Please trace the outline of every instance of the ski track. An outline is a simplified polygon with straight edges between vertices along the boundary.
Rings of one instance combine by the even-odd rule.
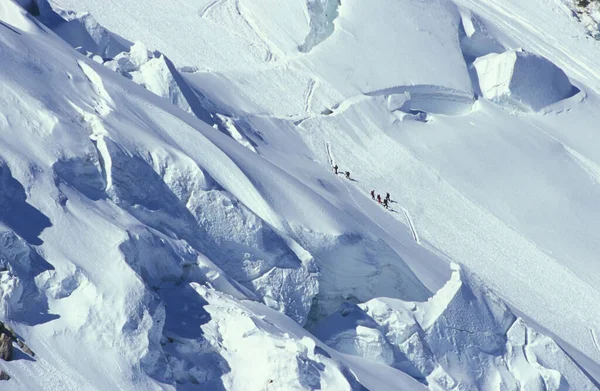
[[[308,84],[306,94],[305,92],[304,105],[304,112],[308,114],[310,114],[310,108],[312,100],[312,97],[316,88],[316,83],[317,83],[315,79],[311,78]]]
[[[335,160],[334,160],[331,148],[331,145],[329,141],[327,141],[326,145],[326,149],[330,165],[331,165],[332,168],[335,164]]]
[[[240,0],[235,0],[234,3],[235,10],[240,17],[246,25],[259,40],[261,43],[265,52],[265,62],[275,61],[276,57],[272,49],[273,44],[272,46],[268,41],[260,29],[258,24],[254,23],[250,18],[248,18],[242,13],[240,5]]]
[[[220,2],[223,0],[212,0],[199,10],[199,13],[198,13],[201,18],[205,18],[209,11]]]
[[[593,183],[597,184],[600,183],[600,167],[590,160],[584,156],[564,144],[562,144],[565,148],[567,152],[573,159],[589,176]]]
[[[239,0],[233,0],[233,10],[241,20],[242,22],[258,40],[258,47],[264,51],[264,56],[263,61],[269,63],[277,60],[273,50],[271,49],[273,45],[270,44],[265,36],[260,30],[259,26],[244,15],[241,9]],[[198,11],[199,16],[203,18],[208,18],[211,11],[219,4],[224,3],[226,7],[230,4],[224,2],[224,0],[215,0],[210,2]],[[248,36],[235,30],[230,30],[230,33],[238,37],[243,40],[248,40]],[[210,19],[214,22],[218,24],[219,21]]]
[[[598,352],[600,355],[600,344],[598,338],[594,329],[590,328],[589,329],[589,330],[592,341],[594,347]]]
[[[21,33],[19,31],[12,27],[8,24],[1,21],[0,20],[0,25],[4,26],[5,27],[15,33],[19,35],[21,35]]]
[[[420,239],[417,232],[412,219],[410,216],[409,212],[403,207],[401,207],[402,210],[406,219],[407,223],[409,227],[414,240],[418,244],[420,244]]]
[[[267,63],[272,61],[273,59],[273,53],[269,50],[266,51],[266,52],[264,61],[267,62]]]

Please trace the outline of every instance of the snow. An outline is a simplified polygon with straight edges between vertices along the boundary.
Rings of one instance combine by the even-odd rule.
[[[241,298],[258,298],[303,324],[319,286],[313,258],[302,246],[325,247],[322,262],[334,256],[335,250],[357,244],[337,239],[342,231],[357,240],[370,241],[365,232],[352,232],[350,220],[318,194],[245,148],[156,96],[131,84],[127,79],[54,43],[54,37],[41,38],[39,42],[21,35],[15,39],[28,49],[6,56],[5,99],[27,99],[17,112],[11,104],[3,113],[7,123],[30,132],[32,142],[23,146],[15,133],[3,133],[3,143],[11,148],[3,155],[9,167],[15,167],[15,183],[28,183],[28,197],[36,200],[44,211],[33,210],[52,223],[52,231],[45,231],[43,239],[36,238],[47,225],[41,225],[33,235],[10,227],[35,244],[56,243],[43,251],[59,272],[27,284],[49,292],[47,310],[58,321],[49,328],[20,329],[42,357],[70,355],[63,365],[81,375],[61,374],[43,387],[59,389],[63,377],[73,382],[69,388],[90,387],[104,373],[112,375],[102,383],[117,387],[147,387],[157,382],[190,382],[173,371],[196,360],[197,356],[177,353],[171,361],[170,348],[162,348],[161,340],[197,337],[202,345],[206,339],[192,325],[203,320],[201,313],[186,320],[185,311],[200,307],[185,282],[200,282]],[[380,292],[421,297],[427,292],[395,254],[387,254],[401,270],[398,287],[378,286],[375,277],[362,298]],[[41,387],[41,379],[24,376],[32,369],[18,365],[8,367],[24,389]],[[44,58],[33,71],[14,77],[24,62],[39,58]],[[282,188],[292,189],[297,208],[290,208],[291,200],[279,200],[271,194],[285,194]],[[38,373],[55,370],[60,361],[41,362]],[[51,339],[63,346],[52,353],[46,347]],[[215,265],[202,252],[220,260],[223,269]],[[72,236],[86,235],[86,240],[64,240]],[[341,292],[353,288],[346,281]],[[241,285],[226,275],[232,275],[247,286]],[[302,235],[293,230],[301,223]],[[20,168],[37,167],[32,173]],[[91,354],[100,348],[105,354]],[[327,300],[343,300],[334,295]],[[9,199],[12,208],[18,200]],[[125,379],[140,378],[131,383]],[[41,91],[54,91],[53,96]]]
[[[505,49],[493,36],[487,29],[485,25],[468,9],[460,9],[462,25],[460,40],[462,50],[466,58],[475,58],[484,56],[491,53],[502,53]]]
[[[182,88],[176,80],[175,70],[170,69],[169,61],[164,55],[160,54],[158,56],[150,55],[144,45],[136,42],[131,48],[130,52],[121,52],[112,60],[105,63],[108,68],[120,73],[131,80],[157,95],[166,99],[184,111],[192,113],[193,111]]]
[[[20,33],[12,28],[12,27],[25,32],[34,34],[40,31],[40,26],[36,23],[35,19],[29,16],[27,12],[16,3],[11,1],[0,3],[0,15],[2,20],[1,22],[4,27],[16,33]],[[10,24],[6,22],[10,20]]]
[[[302,44],[297,48],[302,52],[308,52],[329,37],[334,31],[334,22],[339,14],[338,9],[341,4],[339,0],[314,0],[310,1],[307,1],[307,10],[310,20],[310,30]]]
[[[425,303],[408,302],[386,298],[377,298],[358,305],[346,305],[341,310],[317,325],[313,330],[314,334],[336,350],[386,364],[401,369],[429,385],[430,389],[560,389],[569,385],[578,389],[594,389],[594,385],[576,363],[550,338],[534,331],[521,319],[516,317],[500,299],[482,285],[480,281],[455,265],[450,281]]]
[[[86,12],[80,12],[80,13],[65,11],[59,8],[53,8],[45,1],[38,1],[41,14],[39,19],[47,26],[68,43],[74,47],[79,48],[104,58],[109,58],[114,56],[120,52],[126,50],[131,44],[123,39],[114,35],[101,26],[93,16]]]
[[[562,0],[571,11],[574,17],[578,19],[584,26],[588,34],[593,38],[600,41],[600,5],[595,1],[587,1],[581,2],[577,0]]]
[[[269,1],[267,5],[246,0],[161,2],[41,0],[39,22],[10,0],[0,5],[0,320],[14,328],[37,354],[0,364],[11,375],[10,390],[116,389],[496,389],[597,389],[600,377],[598,269],[600,144],[597,134],[600,76],[595,67],[600,50],[560,0],[451,0],[306,1]],[[370,199],[369,192],[393,195],[388,211]],[[333,164],[351,172],[351,181],[331,173]]]
[[[578,91],[570,82],[566,74],[559,68],[546,59],[521,50],[513,50],[498,54],[490,54],[477,58],[474,63],[479,82],[479,86],[485,98],[497,103],[513,108],[530,109],[536,111],[573,95]]]

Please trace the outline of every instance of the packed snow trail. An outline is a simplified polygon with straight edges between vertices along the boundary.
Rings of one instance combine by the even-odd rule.
[[[409,226],[414,239],[419,245],[420,243],[420,242],[416,229],[412,220],[410,216],[408,211],[404,208],[402,208],[404,214],[408,225]]]
[[[406,220],[406,224],[409,228],[413,238],[416,243],[420,244],[419,236],[412,220],[408,211],[404,207],[400,206],[400,210],[401,209]],[[329,141],[326,144],[327,154],[329,162],[332,167],[335,166],[335,159],[334,161],[331,145]],[[366,211],[360,206],[352,194],[349,189],[348,192],[352,200],[357,207],[367,215],[368,215]],[[387,211],[394,212],[390,205]],[[365,190],[364,186],[361,190]],[[345,185],[347,188],[350,185]],[[395,202],[394,200],[390,202]]]
[[[210,0],[200,9],[198,13],[201,18],[202,18],[206,17],[209,12],[210,12],[212,8],[216,6],[219,2],[223,1],[225,0]]]
[[[590,336],[593,344],[595,348],[598,352],[600,355],[600,345],[599,340],[595,331],[592,327],[588,330],[590,331]]]
[[[329,141],[327,141],[326,145],[328,160],[330,167],[334,167],[336,164],[332,154],[331,145]]]
[[[304,111],[305,113],[310,115],[311,109],[311,105],[314,92],[318,85],[318,82],[314,79],[310,79],[309,84],[308,82],[307,90],[304,101]]]

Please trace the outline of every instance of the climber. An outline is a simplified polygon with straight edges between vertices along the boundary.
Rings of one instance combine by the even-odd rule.
[[[337,164],[333,166],[334,173],[337,175],[338,173],[338,166]]]
[[[385,198],[383,202],[383,206],[387,209],[389,208],[388,199],[389,198]]]
[[[351,172],[347,171],[345,173],[346,178],[349,179],[350,179],[350,173]]]
[[[373,200],[375,200],[375,193],[373,189],[370,193]]]
[[[377,198],[377,200],[380,205],[382,203],[381,198],[381,197],[378,193]]]
[[[386,195],[385,199],[389,201],[387,202],[391,201],[390,193],[388,193],[390,192],[386,193]]]

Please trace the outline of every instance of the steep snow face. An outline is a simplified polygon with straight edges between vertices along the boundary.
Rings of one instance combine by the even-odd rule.
[[[48,304],[42,289],[38,288],[34,282],[35,278],[41,278],[53,271],[53,267],[44,259],[24,240],[19,237],[12,231],[3,227],[0,236],[0,284],[2,288],[0,292],[0,316],[4,319],[10,319],[27,324],[53,320],[55,316],[47,314]]]
[[[187,98],[193,101],[193,95],[186,96],[181,87],[177,82],[175,74],[176,70],[172,70],[169,64],[169,60],[165,56],[161,54],[156,55],[150,54],[144,45],[140,43],[135,43],[129,52],[122,52],[116,55],[114,59],[104,62],[104,65],[128,78],[157,95],[164,98],[187,113],[194,113]]]
[[[499,104],[518,109],[530,109],[536,111],[544,107],[575,95],[578,91],[571,83],[564,72],[546,59],[520,50],[514,50],[498,54],[490,54],[476,59],[474,63],[482,93],[485,98]]]
[[[479,280],[456,267],[449,282],[425,303],[406,302],[382,297],[359,305],[346,305],[338,312],[314,327],[314,334],[340,352],[366,358],[401,369],[427,384],[430,389],[450,389],[469,390],[492,389],[547,389],[558,390],[565,387],[590,390],[595,389],[594,385],[578,366],[553,340],[534,331],[521,319],[516,317],[501,300],[481,284]]]

